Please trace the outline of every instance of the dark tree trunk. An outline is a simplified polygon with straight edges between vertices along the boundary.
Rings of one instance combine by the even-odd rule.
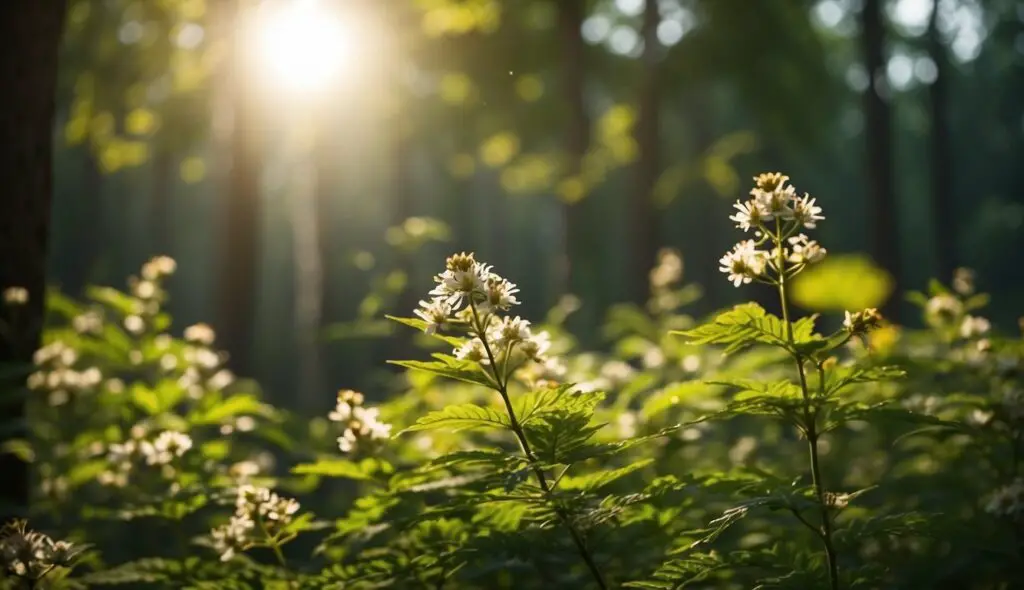
[[[644,47],[641,59],[643,70],[641,76],[639,92],[639,110],[635,135],[639,150],[639,158],[636,165],[635,191],[630,210],[631,220],[632,253],[627,274],[632,301],[644,306],[649,295],[648,275],[655,263],[660,242],[658,218],[654,210],[653,192],[659,176],[661,163],[659,126],[660,127],[660,68],[663,52],[657,37],[657,28],[661,21],[658,0],[646,0],[641,30]]]
[[[942,281],[950,280],[956,264],[956,227],[953,209],[953,171],[954,163],[952,155],[950,126],[947,114],[950,65],[947,52],[938,29],[939,0],[934,0],[927,36],[928,53],[935,64],[937,76],[929,88],[929,101],[931,125],[930,150],[931,155],[930,168],[931,175],[933,230],[935,236],[938,276]]]
[[[566,112],[565,144],[568,176],[576,177],[581,173],[583,160],[589,145],[590,122],[585,100],[586,61],[585,56],[586,47],[581,31],[586,14],[586,0],[557,0],[562,63],[562,90]],[[581,274],[576,266],[580,259],[574,253],[590,251],[593,244],[588,244],[584,215],[585,200],[574,203],[565,202],[562,206],[563,225],[562,232],[563,242],[556,270],[555,294],[579,293],[580,285],[578,278]]]
[[[152,163],[152,187],[150,217],[150,251],[146,255],[171,255],[172,205],[175,190],[175,181],[174,158],[168,148],[157,146]]]
[[[63,0],[8,0],[0,3],[0,80],[6,88],[0,96],[0,181],[4,194],[0,201],[0,294],[11,293],[10,289],[27,289],[28,301],[24,304],[4,304],[5,297],[0,297],[0,366],[0,428],[2,439],[24,435],[25,407],[18,392],[24,387],[24,373],[12,374],[10,367],[30,366],[33,354],[40,344],[44,316],[52,183],[53,127],[57,77],[57,59],[66,7]],[[0,454],[0,521],[5,521],[26,508],[30,497],[29,467],[12,454]]]
[[[883,267],[892,274],[896,286],[895,295],[889,299],[884,312],[890,319],[897,321],[901,301],[900,290],[902,283],[898,233],[898,207],[894,188],[891,137],[891,113],[888,102],[889,90],[886,83],[885,36],[882,0],[865,0],[861,16],[863,57],[870,80],[870,86],[864,93],[864,106],[867,160],[866,167],[868,222],[870,230],[870,246],[873,257]]]
[[[61,275],[57,277],[62,292],[73,297],[79,297],[84,294],[86,286],[96,280],[97,267],[100,261],[102,241],[100,237],[106,235],[102,193],[104,178],[91,146],[86,145],[81,148],[83,173],[74,190],[74,202],[69,204],[75,222],[70,232],[73,237],[68,239],[69,245],[64,253],[67,257],[67,262],[62,264]]]
[[[245,3],[239,0],[237,12],[226,16],[231,26],[224,27],[234,38],[234,53],[230,62],[232,114],[233,122],[230,143],[231,159],[225,203],[223,207],[220,256],[217,268],[217,296],[219,340],[230,356],[228,364],[237,375],[253,376],[252,358],[260,250],[261,193],[260,189],[262,136],[260,132],[259,91],[254,86],[254,76],[240,28],[245,18]]]

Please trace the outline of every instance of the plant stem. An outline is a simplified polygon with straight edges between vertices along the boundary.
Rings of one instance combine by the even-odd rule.
[[[495,379],[498,391],[504,403],[510,421],[510,425],[528,462],[544,494],[552,503],[557,516],[569,532],[580,555],[597,585],[602,590],[607,590],[608,587],[581,534],[576,528],[563,508],[551,499],[552,488],[532,451],[524,430],[519,422],[509,397],[507,388],[508,380],[507,375],[499,373],[495,357],[486,336],[485,326],[481,322],[475,305],[471,301],[470,305],[475,325],[475,330],[482,343]],[[506,352],[506,357],[511,353],[511,349]]]
[[[816,417],[811,408],[811,401],[804,366],[804,360],[793,346],[794,342],[792,324],[790,320],[785,285],[785,259],[781,241],[782,235],[777,219],[777,234],[779,238],[777,261],[779,272],[778,289],[787,340],[791,347],[791,351],[797,366],[804,406],[805,432],[808,444],[812,482],[821,513],[821,527],[819,535],[825,550],[831,590],[836,590],[840,588],[836,553],[832,540],[832,525],[828,508],[825,501],[825,489],[822,480],[818,447],[819,434],[816,428]]]

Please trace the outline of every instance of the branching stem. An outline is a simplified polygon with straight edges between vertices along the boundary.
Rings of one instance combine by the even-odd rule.
[[[510,425],[528,462],[544,494],[552,504],[559,519],[569,532],[578,551],[598,587],[602,590],[607,590],[608,587],[582,536],[562,506],[558,505],[551,497],[552,487],[540,466],[530,446],[524,430],[518,420],[508,394],[508,378],[504,361],[499,374],[498,363],[486,336],[486,325],[481,319],[475,304],[471,300],[470,307],[474,322],[474,330],[481,341],[496,383],[498,392],[503,400],[510,421]],[[511,350],[507,350],[506,359],[511,354]]]
[[[792,323],[789,316],[786,288],[785,257],[783,246],[783,235],[780,222],[776,218],[776,236],[778,236],[778,246],[776,252],[776,263],[779,270],[778,290],[786,333],[786,338],[797,367],[804,407],[805,433],[807,438],[812,482],[820,510],[821,526],[818,532],[825,550],[831,590],[839,590],[840,586],[839,581],[837,557],[832,538],[832,523],[825,497],[825,487],[822,480],[818,445],[819,437],[816,421],[816,414],[811,405],[811,398],[804,366],[805,358],[795,349]]]

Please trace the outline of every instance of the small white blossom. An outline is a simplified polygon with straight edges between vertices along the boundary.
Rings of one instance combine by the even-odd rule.
[[[450,303],[441,297],[437,297],[428,301],[419,301],[420,308],[413,312],[427,323],[424,331],[428,334],[434,334],[443,328],[445,324],[451,317],[453,309]]]
[[[455,349],[453,353],[457,359],[478,362],[482,364],[488,364],[489,362],[483,343],[480,339],[475,337],[466,341],[459,347]]]
[[[757,228],[763,221],[767,217],[767,213],[762,204],[756,200],[752,200],[745,202],[737,201],[733,206],[739,211],[728,218],[736,223],[736,227],[744,231],[748,231],[752,228]]]
[[[9,287],[3,290],[2,298],[4,303],[11,306],[28,304],[29,296],[28,290],[22,287]]]
[[[371,443],[390,438],[392,426],[380,420],[378,408],[369,408],[362,405],[364,398],[362,394],[351,390],[342,390],[338,395],[337,407],[327,417],[332,421],[338,423],[345,429],[337,439],[339,450],[344,453],[354,452],[361,442]]]
[[[803,228],[812,229],[816,228],[816,222],[825,219],[821,214],[822,208],[814,204],[816,200],[805,193],[803,197],[794,200],[793,205],[793,217]]]
[[[185,329],[183,335],[184,339],[188,342],[204,346],[211,346],[215,339],[215,331],[207,324],[203,323],[199,323],[190,326]]]
[[[809,239],[805,234],[800,234],[787,239],[791,246],[791,251],[787,257],[789,261],[795,264],[812,264],[821,261],[826,256],[827,252],[817,241]]]
[[[728,275],[728,280],[738,287],[742,284],[749,283],[755,278],[760,277],[764,272],[766,264],[766,253],[756,250],[753,240],[747,240],[737,244],[734,248],[720,259],[720,271]]]
[[[966,339],[972,339],[987,334],[991,327],[990,321],[983,317],[967,315],[963,320],[960,327],[960,335]]]

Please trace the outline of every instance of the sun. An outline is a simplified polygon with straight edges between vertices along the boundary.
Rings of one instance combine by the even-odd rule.
[[[261,11],[256,30],[255,49],[269,84],[287,91],[311,94],[321,92],[337,83],[353,68],[358,41],[357,31],[336,12],[319,0],[290,0]]]

